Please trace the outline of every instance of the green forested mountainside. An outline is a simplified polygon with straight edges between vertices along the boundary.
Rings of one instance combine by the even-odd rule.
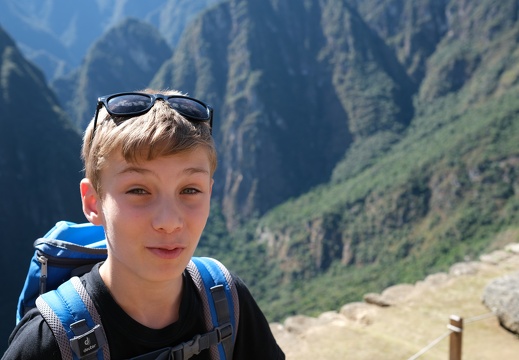
[[[72,105],[91,115],[98,95],[142,86],[133,82],[137,73],[152,87],[177,88],[212,104],[215,109],[215,137],[220,154],[210,221],[197,254],[215,256],[244,278],[271,321],[296,313],[312,314],[334,308],[395,283],[420,279],[426,274],[442,270],[456,261],[470,259],[506,241],[517,241],[519,204],[517,166],[519,162],[518,131],[518,3],[512,0],[469,2],[462,0],[337,0],[289,2],[242,0],[227,0],[205,11],[189,25],[171,55],[162,55],[162,39],[147,25],[133,21],[112,29],[113,36],[99,38],[76,73],[53,85],[60,100],[72,97]],[[74,220],[79,198],[68,194],[76,194],[79,170],[79,137],[37,69],[22,58],[9,38],[0,32],[2,55],[1,67],[2,101],[16,101],[12,107],[2,104],[0,121],[7,121],[0,144],[0,178],[10,190],[1,214],[32,216],[24,225],[28,235],[19,235],[14,217],[6,217],[5,228],[15,233],[25,260],[39,226],[65,218]],[[24,262],[6,252],[8,270],[14,268],[10,286],[17,295],[22,283],[14,275],[24,277],[27,266],[14,266]],[[135,60],[156,51],[155,71],[143,72]],[[5,318],[14,317],[14,308],[6,309]],[[102,84],[115,85],[114,90],[97,87]],[[70,209],[59,200],[72,202]],[[58,181],[49,174],[60,174]]]
[[[499,99],[493,99],[476,106],[456,110],[460,103],[456,95],[449,101],[452,111],[441,109],[415,119],[416,123],[404,139],[368,168],[347,180],[323,186],[297,199],[275,209],[262,218],[256,229],[257,237],[266,241],[271,266],[278,270],[278,280],[287,285],[279,287],[280,291],[265,293],[270,295],[265,304],[278,319],[288,311],[295,313],[320,311],[331,308],[336,308],[346,302],[360,299],[365,292],[376,291],[394,283],[415,281],[428,274],[444,270],[457,261],[477,259],[477,255],[498,245],[500,235],[511,230],[519,235],[518,216],[519,206],[517,168],[519,161],[517,142],[519,135],[518,107],[516,99],[519,94],[517,90]],[[268,289],[268,283],[263,283],[262,288]]]
[[[7,336],[14,327],[16,303],[25,278],[32,252],[32,242],[38,237],[43,235],[58,219],[68,218],[74,221],[82,220],[81,209],[78,205],[82,164],[79,159],[80,139],[79,131],[72,124],[63,110],[59,107],[57,99],[46,84],[41,71],[24,59],[12,39],[0,27],[0,187],[2,191],[0,203],[0,241],[2,246],[0,268],[3,277],[2,300],[0,304],[0,313],[3,320],[0,323],[1,349],[6,344]]]
[[[474,4],[450,1],[445,8],[444,36],[439,39],[425,62],[424,75],[413,98],[414,115],[410,125],[401,133],[382,131],[354,143],[335,167],[329,183],[318,186],[304,195],[289,201],[250,223],[232,237],[240,255],[228,259],[252,285],[271,319],[280,319],[288,314],[301,313],[314,314],[361,298],[363,294],[400,282],[415,281],[427,274],[443,270],[456,261],[475,259],[479,253],[518,239],[519,184],[517,169],[519,162],[519,122],[517,54],[517,3],[504,1],[497,9],[491,1]],[[422,34],[426,29],[411,29],[402,25],[403,30]],[[401,32],[392,37],[406,37]],[[407,67],[410,76],[414,69]]]

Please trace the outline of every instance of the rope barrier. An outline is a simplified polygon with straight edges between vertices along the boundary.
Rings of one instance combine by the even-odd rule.
[[[409,360],[414,360],[416,359],[428,351],[438,343],[446,337],[450,335],[451,331],[449,331],[444,334],[430,343],[430,344],[425,347],[417,353],[408,359]]]
[[[491,313],[484,314],[477,316],[464,320],[465,325],[466,324],[482,320],[492,317],[495,317],[495,315],[493,312],[489,312]]]
[[[447,325],[449,331],[434,340],[425,347],[423,348],[417,353],[409,358],[408,360],[415,360],[424,354],[436,345],[442,340],[453,332],[457,332],[462,330],[450,325]],[[496,315],[492,312],[480,315],[468,319],[463,322],[467,324],[490,318]]]

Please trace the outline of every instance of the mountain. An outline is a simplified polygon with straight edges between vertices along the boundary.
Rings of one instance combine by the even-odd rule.
[[[174,47],[185,27],[195,15],[220,0],[156,0],[151,3],[122,0],[111,1],[101,0],[90,2],[67,2],[52,0],[37,2],[30,0],[5,0],[0,3],[0,24],[15,38],[19,48],[23,51],[24,55],[40,67],[50,82],[65,76],[78,68],[89,49],[95,41],[112,27],[129,17],[134,17],[153,25],[158,29],[170,46]]]
[[[4,274],[2,301],[0,307],[3,320],[0,326],[0,336],[3,345],[14,325],[15,319],[16,302],[27,272],[30,256],[33,252],[32,242],[44,234],[60,219],[75,221],[83,221],[79,193],[82,165],[80,159],[80,133],[71,123],[63,110],[59,107],[57,99],[47,85],[41,71],[25,59],[13,41],[4,30],[0,28],[0,129],[0,187],[4,189],[0,203],[0,239],[2,246],[0,271]]]
[[[260,279],[259,289],[268,289],[268,282],[285,284],[282,291],[270,292],[265,305],[279,316],[288,312],[313,312],[316,308],[329,309],[337,307],[340,301],[358,299],[365,293],[402,281],[414,281],[432,272],[443,270],[448,263],[477,257],[481,252],[493,248],[506,232],[517,227],[519,205],[517,169],[519,158],[516,142],[519,137],[518,105],[517,38],[519,27],[517,20],[517,4],[513,1],[506,1],[496,8],[492,2],[470,3],[452,0],[446,8],[447,30],[426,62],[425,75],[414,98],[414,117],[401,138],[387,146],[381,146],[383,140],[373,137],[362,144],[354,145],[334,170],[331,182],[315,189],[268,212],[254,227],[254,238],[266,244],[267,264],[272,270],[266,281]]]
[[[78,65],[84,55],[84,49],[97,37],[104,31],[104,27],[107,22],[106,16],[102,17],[100,6],[93,6],[80,3],[50,1],[36,2],[29,0],[5,0],[0,3],[0,23],[16,40],[19,47],[29,59],[36,63],[44,72],[49,79],[66,74]],[[89,31],[80,31],[87,28]]]
[[[84,129],[93,116],[97,98],[103,95],[146,88],[152,78],[162,63],[171,56],[171,51],[168,45],[156,29],[149,24],[132,18],[123,21],[109,30],[93,44],[80,68],[66,77],[58,79],[52,84],[58,95],[61,103],[80,128]]]
[[[279,6],[276,2],[228,1],[206,12],[187,29],[173,56],[156,75],[153,87],[173,86],[205,99],[214,105],[217,118],[215,133],[220,148],[219,192],[222,197],[223,209],[229,229],[235,229],[243,218],[259,215],[288,199],[303,194],[313,187],[328,180],[333,169],[352,144],[379,133],[389,133],[396,137],[407,127],[413,114],[412,95],[415,90],[413,83],[391,50],[367,25],[355,10],[342,1],[310,2]]]
[[[197,17],[200,13],[223,0],[168,0],[157,12],[157,14],[152,18],[148,20],[154,24],[170,46],[175,49],[186,27],[189,26],[190,22]],[[132,16],[138,16],[136,14]]]

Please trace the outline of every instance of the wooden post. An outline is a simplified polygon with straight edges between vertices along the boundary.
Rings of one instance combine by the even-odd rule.
[[[463,319],[456,315],[450,315],[450,322],[448,328],[452,331],[450,335],[450,341],[449,360],[462,360],[462,341],[463,323]]]

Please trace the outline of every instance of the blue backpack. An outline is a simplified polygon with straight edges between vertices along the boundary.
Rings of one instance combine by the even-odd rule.
[[[110,359],[109,347],[98,312],[78,276],[88,272],[97,263],[106,259],[107,255],[104,228],[98,226],[60,221],[43,237],[34,242],[35,249],[24,286],[20,295],[17,310],[17,323],[21,320],[25,313],[36,306],[53,332],[61,352],[62,359]],[[237,291],[231,275],[223,265],[214,259],[202,257],[193,257],[187,269],[194,282],[202,300],[208,333],[196,335],[192,340],[173,347],[162,349],[134,358],[136,360],[167,359],[181,360],[188,359],[205,349],[210,349],[212,359],[232,359],[233,350],[239,319],[239,305]]]

